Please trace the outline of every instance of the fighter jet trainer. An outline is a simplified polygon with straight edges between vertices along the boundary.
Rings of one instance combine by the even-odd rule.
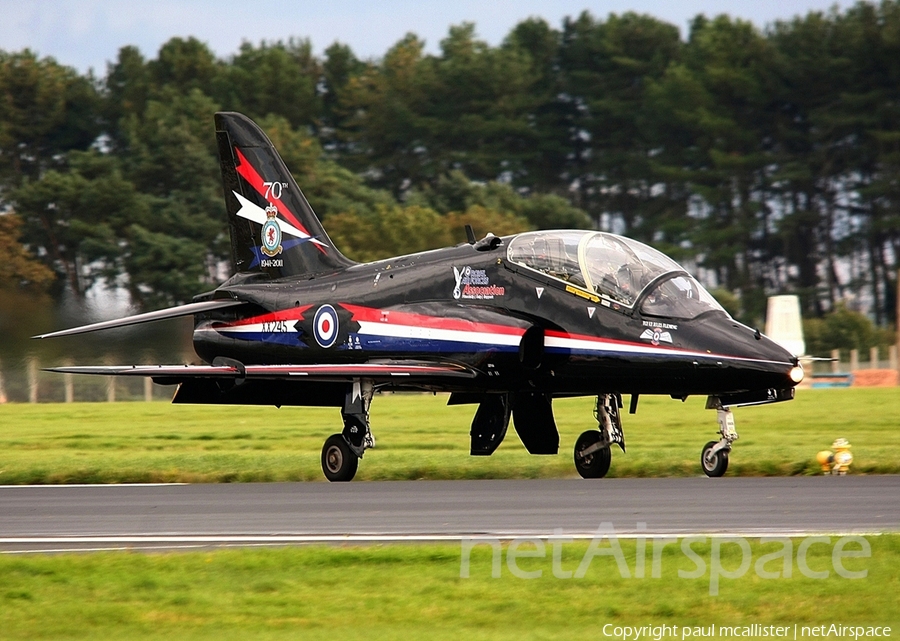
[[[708,476],[723,476],[736,438],[732,407],[790,400],[804,373],[795,357],[759,332],[733,320],[700,283],[671,258],[645,244],[609,233],[583,230],[540,231],[479,238],[467,227],[469,243],[363,264],[348,259],[336,248],[269,139],[255,123],[239,113],[217,113],[215,121],[235,275],[213,291],[196,296],[190,304],[42,335],[36,338],[63,336],[188,315],[194,316],[193,346],[203,365],[57,367],[52,372],[151,377],[157,384],[176,385],[174,403],[339,407],[343,428],[325,441],[321,457],[323,472],[330,481],[351,481],[366,450],[374,446],[368,410],[376,390],[416,390],[449,393],[449,404],[477,405],[470,432],[472,455],[490,456],[506,436],[509,421],[530,454],[558,454],[559,438],[552,407],[553,398],[595,396],[597,427],[584,432],[574,444],[574,465],[583,478],[602,478],[610,469],[612,445],[626,449],[621,417],[622,395],[630,395],[630,413],[636,412],[640,395],[707,396],[707,408],[717,410],[720,438],[703,446],[700,466]]]

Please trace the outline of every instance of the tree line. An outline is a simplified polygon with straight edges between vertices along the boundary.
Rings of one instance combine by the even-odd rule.
[[[897,271],[900,261],[900,0],[888,0],[779,21],[763,30],[739,19],[696,17],[684,40],[675,26],[646,15],[580,16],[564,19],[558,29],[534,17],[517,24],[497,47],[479,40],[471,23],[452,27],[434,55],[411,33],[376,60],[360,60],[348,46],[335,42],[317,57],[307,39],[245,45],[225,60],[194,38],[172,38],[150,60],[134,47],[123,47],[102,77],[81,73],[28,51],[0,52],[0,210],[0,245],[15,247],[0,269],[3,280],[83,293],[98,282],[127,289],[144,308],[185,301],[223,277],[228,259],[228,240],[212,124],[215,110],[238,110],[259,121],[280,151],[337,245],[356,259],[365,260],[464,240],[463,225],[499,234],[546,227],[600,228],[638,238],[676,257],[724,295],[736,316],[753,321],[763,316],[766,295],[789,292],[801,295],[805,315],[820,316],[845,302],[865,304],[879,325],[895,322]]]

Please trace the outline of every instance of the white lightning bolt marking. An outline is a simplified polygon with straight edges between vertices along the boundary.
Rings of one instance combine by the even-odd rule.
[[[261,225],[265,224],[267,220],[266,211],[248,200],[238,193],[233,191],[233,193],[241,205],[241,209],[237,212],[237,216],[241,217]],[[282,232],[293,236],[305,239],[322,246],[326,246],[325,244],[294,227],[285,221],[278,219],[278,224]]]

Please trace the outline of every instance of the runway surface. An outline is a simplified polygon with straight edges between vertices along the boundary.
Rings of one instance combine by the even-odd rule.
[[[519,480],[245,484],[207,485],[61,486],[0,486],[0,551],[133,548],[289,544],[321,541],[454,540],[470,536],[591,537],[602,526],[621,536],[648,535],[740,535],[747,536],[900,532],[900,476],[851,476],[843,477],[617,479],[587,480]]]

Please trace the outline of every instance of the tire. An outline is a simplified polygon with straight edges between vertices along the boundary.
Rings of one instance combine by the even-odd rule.
[[[341,434],[334,434],[326,440],[322,450],[321,460],[323,473],[330,482],[347,482],[353,479],[357,471],[359,459],[356,454],[352,452],[347,442]]]
[[[728,450],[721,450],[715,454],[710,455],[711,450],[717,443],[717,441],[710,441],[704,447],[701,454],[701,466],[705,474],[709,477],[720,477],[724,475],[727,469],[729,460]]]
[[[576,441],[574,451],[574,460],[576,469],[582,478],[602,478],[608,473],[611,462],[611,452],[609,447],[598,450],[583,458],[579,458],[578,453],[602,440],[599,430],[588,430],[581,434]]]

